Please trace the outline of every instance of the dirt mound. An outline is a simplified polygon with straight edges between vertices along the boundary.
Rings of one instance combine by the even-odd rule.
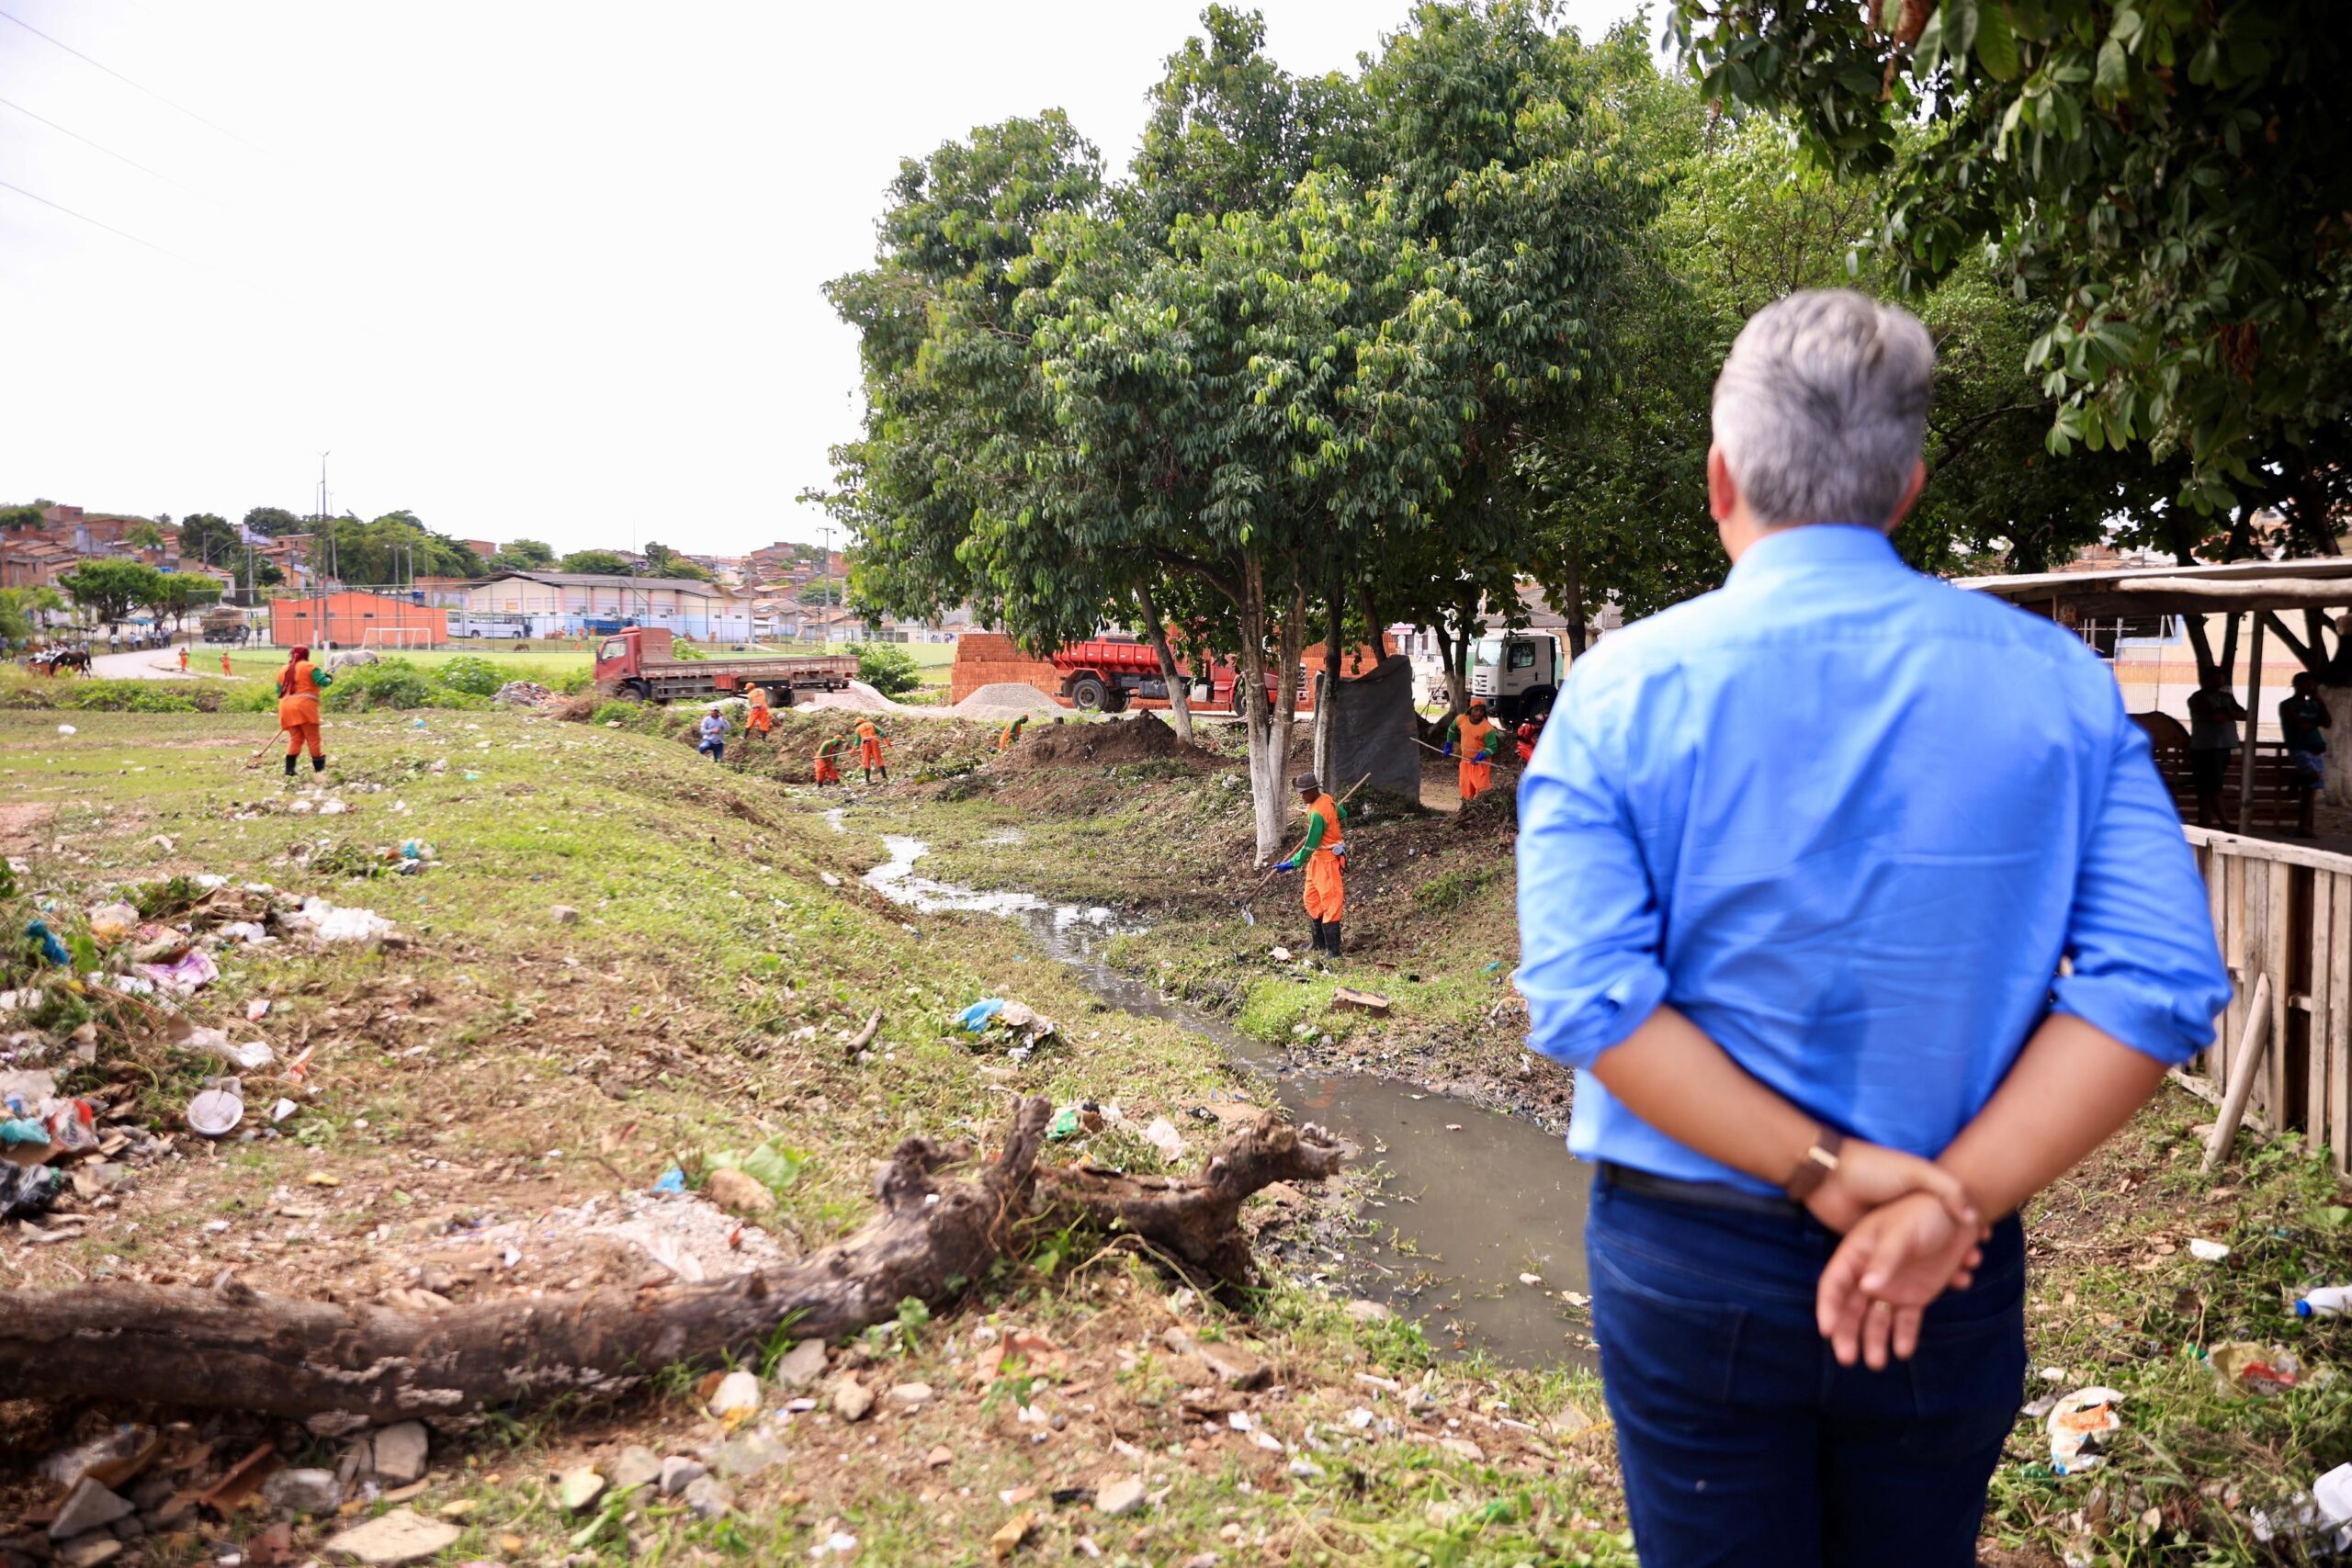
[[[1220,765],[1223,760],[1204,750],[1185,745],[1158,715],[1147,712],[1131,718],[1088,723],[1033,725],[1001,765],[1015,770],[1127,763],[1166,759],[1204,767]]]
[[[1061,711],[1056,703],[1038,689],[1024,682],[999,682],[980,686],[947,710],[962,717],[1010,719],[1020,715],[1052,715]]]
[[[1517,829],[1516,798],[1518,777],[1516,772],[1504,776],[1498,768],[1495,784],[1474,799],[1462,807],[1455,818],[1455,828],[1464,832],[1490,836],[1514,835]]]

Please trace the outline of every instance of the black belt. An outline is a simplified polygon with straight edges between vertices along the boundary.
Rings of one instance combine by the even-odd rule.
[[[1805,1213],[1801,1205],[1787,1197],[1759,1193],[1718,1183],[1682,1180],[1603,1160],[1600,1165],[1600,1180],[1630,1194],[1695,1206],[1722,1209],[1778,1218],[1794,1218]]]

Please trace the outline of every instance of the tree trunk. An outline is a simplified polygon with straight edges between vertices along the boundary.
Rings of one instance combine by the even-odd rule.
[[[1316,686],[1312,768],[1327,788],[1337,788],[1333,747],[1335,694],[1343,656],[1343,582],[1340,560],[1336,551],[1330,565],[1325,668]]]
[[[1582,605],[1581,564],[1580,549],[1572,543],[1569,547],[1566,585],[1566,605],[1555,607],[1564,617],[1571,662],[1583,656],[1587,649],[1587,621]]]
[[[1283,725],[1282,747],[1275,744],[1273,710],[1268,700],[1265,651],[1268,629],[1262,560],[1254,555],[1244,558],[1240,574],[1242,590],[1238,614],[1238,677],[1242,683],[1245,730],[1254,818],[1256,859],[1261,864],[1274,857],[1282,844],[1286,818],[1283,748],[1287,744],[1287,720]]]
[[[1136,596],[1148,639],[1156,655],[1169,695],[1170,724],[1181,741],[1189,746],[1194,741],[1187,679],[1177,663],[1148,585],[1138,587]]]
[[[906,1297],[939,1303],[988,1274],[1020,1224],[1135,1233],[1197,1285],[1233,1288],[1250,1281],[1251,1257],[1233,1221],[1245,1198],[1274,1181],[1317,1181],[1349,1153],[1317,1127],[1290,1128],[1270,1115],[1221,1145],[1196,1179],[1129,1178],[1091,1168],[1038,1168],[1051,1102],[1033,1098],[1017,1105],[1002,1153],[973,1180],[933,1179],[970,1151],[914,1137],[902,1143],[876,1182],[883,1213],[846,1241],[786,1268],[719,1281],[633,1292],[580,1292],[457,1308],[431,1315],[265,1296],[230,1279],[212,1290],[124,1285],[9,1292],[0,1326],[0,1372],[10,1388],[45,1388],[129,1402],[255,1411],[296,1418],[339,1412],[386,1421],[631,1389],[669,1366],[753,1359],[780,1329],[797,1338],[833,1338],[895,1317]]]

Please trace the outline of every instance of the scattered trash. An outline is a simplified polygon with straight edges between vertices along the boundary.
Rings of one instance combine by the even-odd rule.
[[[20,1165],[12,1163],[0,1166],[0,1217],[19,1217],[45,1213],[63,1190],[66,1180],[61,1172],[45,1165]]]
[[[760,1383],[756,1376],[748,1371],[738,1371],[715,1377],[706,1396],[706,1408],[708,1414],[731,1428],[747,1421],[757,1413],[761,1400]]]
[[[78,733],[77,728],[72,724],[62,723],[57,726],[57,733],[63,736],[72,736]]]
[[[959,1023],[967,1032],[981,1033],[990,1021],[1006,1005],[1001,998],[984,998],[967,1008],[959,1016]]]
[[[1057,1110],[1045,1134],[1049,1142],[1067,1141],[1080,1136],[1084,1130],[1077,1106],[1066,1106]]]
[[[664,1171],[652,1186],[652,1191],[659,1193],[684,1193],[688,1190],[683,1168],[673,1165]]]
[[[1182,1135],[1165,1117],[1157,1117],[1143,1130],[1143,1138],[1159,1151],[1166,1159],[1172,1162],[1183,1157],[1185,1147]]]
[[[318,943],[379,941],[395,931],[395,924],[371,910],[356,907],[339,907],[316,897],[304,899],[299,913],[279,915],[279,922],[290,934],[303,936]]]
[[[746,1151],[722,1151],[709,1155],[707,1162],[714,1180],[719,1171],[736,1171],[778,1199],[796,1184],[808,1158],[775,1139]]]
[[[213,983],[219,976],[218,964],[203,948],[191,946],[176,961],[167,964],[138,964],[135,969],[161,989],[172,995],[187,997]]]
[[[207,1089],[191,1099],[186,1111],[186,1119],[190,1128],[208,1138],[222,1137],[235,1129],[243,1120],[244,1109],[241,1092],[228,1088]]]
[[[272,1004],[267,998],[257,998],[247,1003],[245,1010],[245,1016],[248,1021],[259,1021],[267,1015]]]
[[[2080,1474],[2098,1466],[2103,1461],[2098,1440],[2103,1434],[2120,1429],[2122,1424],[2117,1407],[2125,1396],[2112,1388],[2093,1386],[2079,1389],[2059,1399],[2047,1416],[2052,1471],[2058,1475]]]
[[[127,903],[115,902],[97,906],[88,910],[88,926],[92,938],[103,945],[112,944],[133,933],[138,929],[141,918],[137,909]]]
[[[1276,945],[1271,949],[1270,956],[1277,963],[1287,963],[1292,961],[1294,955],[1285,946]]]
[[[2295,1302],[2295,1313],[2300,1317],[2337,1315],[2352,1310],[2352,1286],[2330,1286],[2309,1292]]]
[[[2227,1245],[2201,1238],[2194,1238],[2188,1243],[2190,1253],[2199,1260],[2211,1263],[2224,1260],[2230,1254],[2232,1249]]]
[[[273,1104],[270,1113],[272,1123],[281,1122],[297,1113],[300,1108],[291,1099],[281,1098]]]
[[[967,1033],[983,1034],[992,1025],[1019,1037],[1023,1043],[1012,1053],[1018,1057],[1025,1057],[1026,1052],[1057,1032],[1057,1024],[1020,1002],[988,997],[968,1006],[959,1016],[958,1021]]]
[[[43,959],[52,965],[72,968],[73,961],[70,953],[43,920],[35,919],[28,923],[25,929],[27,936],[39,943]]]
[[[2300,1359],[2282,1347],[2267,1347],[2249,1341],[2232,1341],[2214,1345],[2204,1355],[2227,1393],[2271,1395],[2296,1386],[2301,1372]]]

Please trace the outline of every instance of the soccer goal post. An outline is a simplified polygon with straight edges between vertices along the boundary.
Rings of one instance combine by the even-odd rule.
[[[390,648],[430,649],[435,641],[435,633],[433,627],[420,626],[371,626],[363,629],[363,646],[369,648]]]

